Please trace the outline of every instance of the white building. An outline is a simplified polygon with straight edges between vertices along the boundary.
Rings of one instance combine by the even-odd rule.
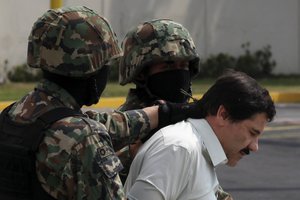
[[[250,49],[255,50],[260,49],[269,44],[272,48],[273,57],[276,61],[277,65],[274,71],[276,73],[291,74],[300,74],[300,61],[299,57],[300,43],[300,0],[202,0],[64,0],[64,6],[79,5],[85,5],[95,10],[101,15],[105,16],[111,23],[121,41],[129,28],[138,24],[139,22],[155,18],[170,18],[181,23],[190,31],[195,42],[200,55],[204,58],[211,54],[216,54],[221,52],[228,53],[232,55],[238,55],[242,53],[241,44],[247,42],[251,43]],[[50,7],[50,0],[28,0],[24,1],[18,0],[0,0],[0,22],[1,26],[0,33],[0,75],[3,75],[3,69],[7,60],[7,68],[26,62],[27,42],[27,38],[32,26],[36,19]]]

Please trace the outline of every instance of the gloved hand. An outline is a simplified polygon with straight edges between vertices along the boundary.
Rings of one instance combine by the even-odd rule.
[[[159,112],[158,110],[159,121],[158,128],[161,128],[168,125],[173,124],[186,119],[189,118],[198,118],[196,119],[204,118],[204,114],[201,108],[201,100],[199,100],[189,103],[177,103],[165,102],[159,101]]]

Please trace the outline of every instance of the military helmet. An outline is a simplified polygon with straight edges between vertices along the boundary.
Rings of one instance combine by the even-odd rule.
[[[27,62],[30,67],[42,69],[55,74],[72,77],[87,77],[93,74],[99,70],[112,59],[120,56],[122,51],[118,44],[116,36],[107,20],[97,14],[92,10],[83,6],[65,8],[54,10],[49,10],[38,19],[34,24],[29,37],[28,48]]]
[[[178,59],[187,59],[190,63],[190,68],[191,76],[194,77],[199,71],[199,66],[200,58],[196,51],[194,43],[187,29],[180,24],[169,19],[157,19],[155,20],[145,22],[135,27],[127,33],[122,43],[122,46],[124,53],[119,62],[119,81],[121,85],[124,85],[131,82],[135,82],[135,79],[143,69],[147,67],[149,64],[162,61],[172,61]]]

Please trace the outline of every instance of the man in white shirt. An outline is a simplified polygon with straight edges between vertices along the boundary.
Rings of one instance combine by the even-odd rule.
[[[276,114],[274,104],[267,90],[261,87],[255,80],[243,73],[233,71],[229,71],[216,80],[216,82],[205,94],[199,102],[199,106],[203,109],[203,119],[189,119],[161,129],[156,133],[141,147],[132,164],[125,186],[125,190],[128,199],[133,200],[193,200],[209,200],[224,199],[218,195],[219,185],[215,171],[215,167],[221,164],[226,164],[230,166],[235,166],[240,159],[251,151],[256,152],[258,149],[258,138],[262,133],[267,122],[271,121]]]

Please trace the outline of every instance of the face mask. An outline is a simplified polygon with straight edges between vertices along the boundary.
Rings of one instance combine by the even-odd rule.
[[[190,72],[186,70],[169,70],[152,75],[148,78],[147,85],[148,88],[152,94],[153,95],[160,99],[176,103],[182,103],[187,101],[188,97],[180,92],[181,88],[182,89],[188,92],[190,91]]]
[[[108,73],[108,66],[104,66],[99,72],[88,80],[90,98],[89,99],[85,104],[85,105],[90,106],[90,105],[98,103],[99,100],[101,95],[105,88],[107,83]]]

